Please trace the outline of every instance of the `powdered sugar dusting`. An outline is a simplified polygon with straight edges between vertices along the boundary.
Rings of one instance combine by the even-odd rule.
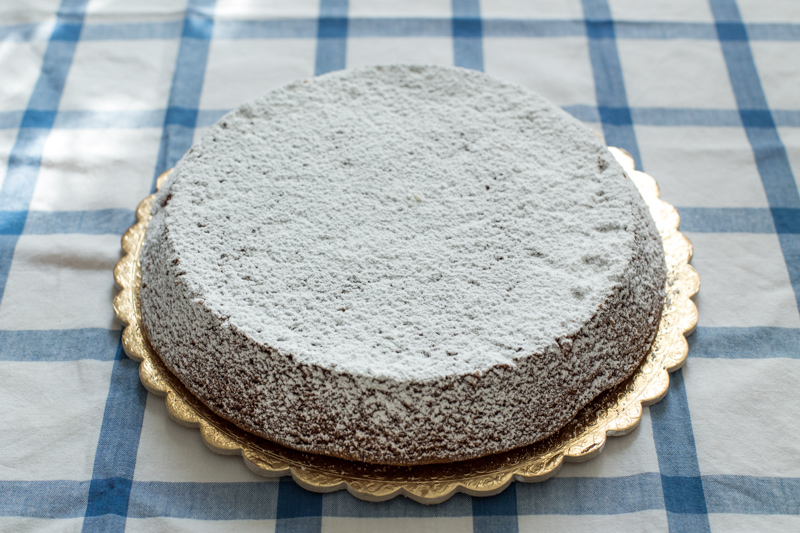
[[[632,252],[632,188],[598,139],[586,134],[583,126],[549,104],[517,88],[462,71],[395,67],[332,76],[309,83],[297,83],[263,97],[226,116],[178,166],[170,193],[169,222],[186,276],[183,280],[212,311],[255,340],[304,362],[355,374],[396,379],[424,380],[450,374],[480,371],[535,353],[587,322],[619,278]]]
[[[409,464],[467,459],[532,443],[559,430],[583,405],[632,374],[655,336],[664,293],[664,254],[655,226],[633,185],[595,136],[568,115],[527,91],[471,71],[439,67],[381,67],[334,74],[292,84],[246,104],[222,119],[181,161],[157,197],[142,253],[141,303],[147,336],[169,369],[211,409],[245,429],[295,449],[376,463]]]

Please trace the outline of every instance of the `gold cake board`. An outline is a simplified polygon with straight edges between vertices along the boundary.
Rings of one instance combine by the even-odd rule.
[[[137,210],[137,223],[124,234],[121,244],[125,254],[115,267],[115,278],[121,289],[113,304],[119,319],[127,324],[123,334],[123,347],[130,358],[141,363],[139,371],[142,384],[153,394],[165,396],[169,415],[181,425],[199,428],[204,442],[216,453],[242,456],[248,467],[258,474],[270,477],[291,475],[299,485],[316,492],[329,492],[344,489],[363,500],[380,501],[403,495],[425,504],[439,503],[459,492],[477,496],[487,496],[499,493],[513,481],[530,482],[543,481],[555,474],[564,461],[585,461],[600,453],[608,436],[626,435],[641,421],[642,407],[658,402],[668,393],[669,372],[680,368],[686,360],[688,346],[685,337],[696,327],[698,312],[690,298],[699,290],[699,275],[688,263],[692,254],[691,242],[678,230],[679,216],[674,207],[660,199],[657,184],[651,176],[635,170],[632,156],[617,148],[609,148],[638,188],[649,208],[664,244],[667,268],[666,300],[656,339],[643,362],[633,376],[615,388],[606,392],[586,407],[556,435],[528,446],[478,459],[451,463],[408,467],[386,466],[354,462],[292,450],[251,434],[216,415],[195,398],[164,365],[147,341],[143,332],[139,295],[141,280],[139,259],[155,194],[142,201]],[[159,177],[157,188],[165,181],[169,171]]]

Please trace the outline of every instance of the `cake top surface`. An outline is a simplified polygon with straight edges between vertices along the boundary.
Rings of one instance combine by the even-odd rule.
[[[599,139],[578,121],[532,92],[476,72],[446,67],[388,66],[345,71],[290,84],[247,103],[223,117],[177,165],[153,209],[164,209],[164,220],[189,297],[206,306],[228,326],[301,362],[349,373],[387,379],[423,381],[447,375],[480,372],[543,351],[558,338],[580,330],[619,283],[633,250],[633,231],[642,198]]]

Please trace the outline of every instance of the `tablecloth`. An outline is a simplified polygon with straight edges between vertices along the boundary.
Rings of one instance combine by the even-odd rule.
[[[441,531],[800,531],[800,260],[800,92],[800,5],[794,0],[403,0],[32,0],[0,4],[0,530],[95,531],[411,531],[427,529]],[[566,464],[554,478],[539,484],[515,483],[496,497],[458,496],[430,508],[401,497],[384,503],[363,503],[344,491],[322,495],[305,491],[288,478],[273,481],[250,473],[240,458],[215,455],[204,446],[198,432],[168,420],[163,399],[147,394],[138,381],[137,364],[125,357],[111,303],[116,291],[111,271],[120,256],[120,235],[133,223],[136,204],[153,190],[155,176],[173,165],[207,127],[237,104],[289,81],[357,65],[398,62],[455,65],[484,71],[541,93],[634,155],[638,166],[658,179],[664,200],[676,205],[695,251],[692,263],[700,273],[699,322],[684,369],[673,374],[667,398],[646,410],[634,433],[610,440],[600,457],[582,464]]]

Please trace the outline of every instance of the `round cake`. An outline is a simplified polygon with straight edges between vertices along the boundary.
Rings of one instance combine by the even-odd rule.
[[[469,459],[533,443],[558,431],[586,404],[633,373],[655,338],[664,298],[665,268],[663,247],[653,221],[636,188],[600,140],[584,125],[542,98],[522,88],[473,71],[445,67],[389,66],[339,72],[290,84],[247,103],[225,116],[182,158],[156,198],[141,257],[143,322],[149,341],[169,369],[210,409],[249,432],[297,450],[380,464],[409,465]]]

